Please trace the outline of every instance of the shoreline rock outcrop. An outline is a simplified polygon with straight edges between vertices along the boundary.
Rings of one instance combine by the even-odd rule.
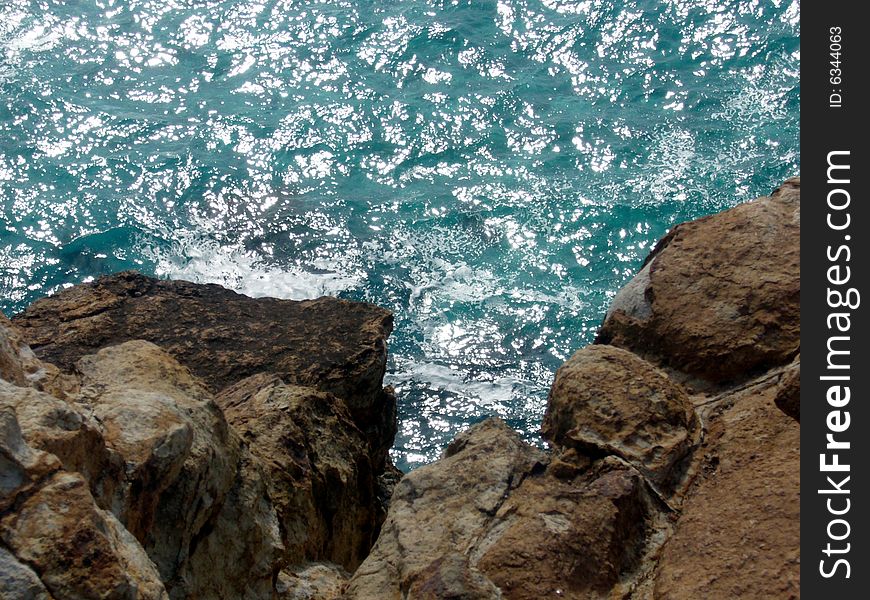
[[[367,555],[385,518],[385,487],[395,476],[387,454],[395,432],[395,397],[382,383],[386,365],[386,339],[392,328],[392,314],[378,307],[331,298],[302,302],[249,298],[216,286],[153,279],[128,271],[39,300],[13,319],[0,321],[0,407],[4,420],[0,513],[0,597],[29,586],[47,598],[238,598],[254,600],[295,597],[298,589],[335,587],[325,574],[352,572]],[[32,500],[40,510],[53,510],[52,521],[28,508]],[[84,554],[77,559],[63,554],[74,547]]]
[[[679,480],[682,472],[681,466],[700,438],[700,424],[690,400],[683,388],[669,379],[663,372],[632,353],[613,346],[593,345],[578,351],[559,369],[550,392],[548,408],[542,426],[542,436],[556,447],[573,449],[590,457],[613,455],[621,458],[640,470],[655,487],[669,489]]]
[[[303,302],[248,298],[217,286],[156,280],[128,271],[43,298],[0,326],[0,598],[37,598],[313,600],[462,600],[772,598],[799,598],[799,455],[800,449],[799,258],[800,180],[796,177],[771,194],[719,214],[677,226],[657,245],[641,270],[617,295],[594,344],[576,352],[556,373],[541,431],[550,448],[533,448],[499,419],[486,419],[456,437],[439,460],[399,478],[387,455],[396,430],[395,397],[383,384],[392,315],[379,307],[329,298]]]
[[[147,340],[164,349],[203,382],[214,394],[252,375],[267,373],[281,377],[286,383],[310,387],[334,394],[345,402],[357,426],[366,433],[373,451],[385,460],[396,431],[394,397],[382,386],[386,365],[386,339],[392,331],[393,319],[390,311],[368,304],[324,297],[315,300],[297,301],[248,297],[216,285],[154,279],[135,272],[123,272],[71,288],[34,302],[12,320],[38,358],[70,373],[80,358],[106,347],[132,340]]]
[[[768,197],[674,228],[656,247],[637,276],[618,293],[594,345],[580,350],[559,369],[551,390],[541,432],[551,448],[547,454],[524,443],[504,423],[491,418],[462,433],[438,461],[409,473],[397,487],[381,537],[347,585],[349,600],[440,598],[532,600],[542,598],[602,599],[799,598],[799,251],[800,179],[792,179]]]

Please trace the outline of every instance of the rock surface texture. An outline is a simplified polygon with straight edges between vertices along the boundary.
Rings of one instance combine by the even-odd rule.
[[[559,369],[551,390],[549,404],[542,428],[543,437],[558,447],[569,447],[590,455],[614,455],[623,458],[645,473],[658,486],[670,487],[675,476],[680,476],[680,464],[688,457],[700,434],[700,426],[693,406],[686,392],[659,370],[630,352],[615,347],[598,345],[581,349]]]
[[[616,296],[598,336],[598,341],[628,349],[652,361],[711,381],[722,382],[744,379],[791,360],[800,349],[800,178],[787,181],[769,197],[760,198],[721,213],[676,226],[654,248],[641,273]]]
[[[215,285],[203,285],[180,281],[160,281],[132,272],[124,272],[66,290],[35,302],[13,320],[39,358],[64,370],[73,371],[78,360],[105,347],[136,339],[150,341],[168,352],[200,379],[214,393],[255,374],[270,373],[282,377],[286,383],[301,385],[332,393],[345,402],[358,427],[366,433],[373,448],[385,456],[395,436],[395,399],[381,386],[386,364],[386,339],[392,329],[392,314],[373,305],[328,298],[300,302],[265,298],[252,299]]]
[[[326,298],[307,302],[247,298],[216,286],[157,281],[135,273],[120,273],[37,302],[12,322],[4,317],[0,325],[0,413],[3,436],[0,453],[0,598],[132,598],[273,599],[337,592],[369,551],[385,517],[383,481],[396,477],[386,455],[395,431],[395,399],[382,385],[392,315],[378,307]]]
[[[532,447],[499,419],[486,419],[456,437],[439,460],[400,478],[386,457],[395,429],[395,399],[382,385],[392,315],[376,307],[330,299],[302,302],[247,298],[215,286],[155,280],[129,272],[71,288],[0,322],[0,597],[16,599],[397,600],[799,598],[799,241],[800,181],[794,178],[769,196],[675,228],[659,243],[637,276],[618,294],[594,345],[580,350],[558,370],[541,430],[550,450]]]
[[[237,431],[268,473],[266,484],[278,513],[286,556],[294,562],[306,560],[329,560],[352,570],[365,558],[374,541],[383,518],[377,498],[378,487],[376,466],[367,449],[365,436],[355,425],[345,404],[332,394],[311,388],[284,384],[275,374],[251,377],[226,390],[217,399],[233,429]]]
[[[557,371],[541,432],[552,448],[547,454],[526,445],[502,421],[488,420],[460,435],[437,462],[409,473],[397,486],[381,536],[348,585],[345,596],[356,600],[438,598],[529,600],[543,598],[605,599],[740,598],[798,598],[799,586],[799,179],[788,181],[772,195],[673,229],[658,245],[639,274],[619,293],[594,345],[580,350]]]

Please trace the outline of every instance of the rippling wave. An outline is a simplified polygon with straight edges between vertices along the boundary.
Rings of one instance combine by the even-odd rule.
[[[5,0],[0,7],[0,281],[3,310],[12,313],[42,294],[119,269],[134,268],[158,275],[221,283],[250,294],[297,298],[329,294],[374,302],[396,311],[389,378],[399,396],[400,426],[394,457],[403,469],[432,460],[456,431],[486,415],[498,414],[533,441],[555,368],[593,336],[607,303],[669,226],[765,192],[799,169],[799,5],[798,1],[630,1],[514,0],[482,1],[97,0],[76,2]]]

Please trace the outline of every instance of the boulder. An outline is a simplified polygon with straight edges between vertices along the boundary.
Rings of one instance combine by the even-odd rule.
[[[458,435],[440,460],[411,472],[399,482],[381,535],[371,553],[352,577],[345,596],[351,599],[439,599],[494,600],[500,598],[535,600],[546,597],[605,598],[623,580],[629,580],[638,572],[648,549],[648,537],[660,528],[661,504],[650,493],[643,475],[619,457],[607,456],[573,472],[547,469],[545,454],[526,444],[500,420],[489,419]]]
[[[700,437],[700,426],[691,402],[683,389],[672,381],[661,371],[630,352],[615,347],[598,345],[587,347],[577,352],[559,368],[550,392],[542,429],[542,436],[558,448],[574,448],[578,455],[593,458],[610,455],[621,457],[641,471],[660,489],[667,491],[681,478],[688,457]]]
[[[255,600],[274,600],[275,581],[281,566],[286,563],[278,516],[270,497],[266,482],[268,474],[262,464],[247,451],[242,453],[233,485],[221,502],[219,511],[193,538],[188,563],[180,581],[169,590],[172,599],[183,600],[189,598]]]
[[[230,424],[264,466],[269,476],[266,480],[270,497],[277,507],[288,560],[292,562],[307,560],[327,560],[352,570],[358,566],[373,544],[383,518],[377,497],[376,468],[369,454],[364,434],[355,426],[344,402],[332,394],[311,388],[285,384],[276,375],[258,375],[247,379],[224,391],[217,399]]]
[[[652,361],[712,382],[746,379],[771,367],[788,363],[799,351],[800,338],[800,178],[787,181],[770,196],[740,205],[730,210],[676,226],[656,246],[638,275],[621,290],[610,307],[596,341],[628,349]]]
[[[649,494],[643,475],[619,458],[609,457],[595,463],[589,470],[574,478],[561,479],[548,473],[528,477],[502,504],[477,552],[481,556],[475,565],[501,590],[502,597],[513,600],[536,600],[543,598],[597,599],[623,596],[614,592],[622,580],[630,581],[640,569],[652,532],[658,529],[659,504]]]
[[[52,454],[30,447],[24,439],[14,407],[4,403],[0,408],[0,492],[0,590],[5,598],[85,598],[167,600],[167,595],[156,568],[140,545],[110,512],[100,509],[92,496],[87,482],[80,474],[64,471],[60,460]]]
[[[299,301],[247,297],[217,285],[158,280],[133,272],[124,272],[73,287],[37,301],[13,319],[39,358],[71,371],[80,358],[106,347],[137,339],[149,341],[161,347],[202,380],[211,392],[219,391],[250,376],[261,373],[276,374],[288,383],[312,387],[344,399],[358,428],[367,434],[375,458],[384,463],[395,434],[395,398],[381,387],[386,365],[386,339],[392,328],[392,313],[372,305],[326,297],[315,300]]]
[[[125,467],[124,481],[112,503],[113,509],[127,528],[141,541],[157,564],[165,580],[170,581],[186,560],[193,539],[215,513],[234,481],[240,456],[240,441],[230,430],[223,416],[205,388],[183,367],[164,351],[149,342],[135,341],[105,348],[78,361],[77,368],[82,375],[82,400],[91,406],[104,427],[107,445],[124,459]]]
[[[388,515],[376,544],[369,555],[356,571],[348,586],[345,597],[352,599],[401,600],[411,585],[424,586],[441,569],[434,563],[454,553],[469,557],[486,533],[493,518],[508,495],[535,469],[541,469],[546,455],[524,442],[503,422],[497,419],[488,419],[457,436],[447,449],[443,458],[435,463],[421,467],[407,474],[397,485],[392,498]],[[476,573],[463,571],[459,579],[466,579],[477,589],[491,589]]]
[[[0,381],[0,407],[13,411],[23,440],[42,450],[52,472],[64,468],[83,477],[98,505],[111,511],[154,563],[170,597],[273,598],[280,567],[315,560],[330,560],[352,570],[366,556],[385,517],[384,503],[398,475],[386,459],[395,425],[395,402],[389,390],[381,389],[385,360],[385,339],[392,325],[389,312],[367,305],[328,299],[303,303],[247,298],[218,287],[154,280],[128,272],[58,294],[16,318],[23,326],[0,322],[0,364],[9,383]],[[75,384],[57,398],[41,392],[43,379],[33,374],[52,372]],[[65,375],[38,357],[24,342],[24,335],[34,336],[43,357],[52,357],[75,375]],[[229,425],[214,391],[221,390],[220,399],[238,430]],[[20,473],[20,485],[27,485],[26,469]]]
[[[280,567],[282,548],[275,509],[269,499],[260,465],[243,446],[206,387],[168,353],[150,342],[133,341],[105,348],[79,360],[76,366],[82,381],[80,401],[88,404],[103,425],[106,445],[124,459],[124,476],[110,504],[126,528],[139,540],[157,566],[172,598],[206,597],[270,598],[273,579]],[[214,569],[220,569],[222,576],[216,579]]]
[[[12,509],[18,497],[30,492],[62,467],[60,460],[55,455],[30,447],[24,439],[14,406],[3,403],[0,407],[0,474],[0,514]]]
[[[39,573],[40,581],[54,598],[156,599],[167,599],[166,592],[155,567],[141,547],[112,514],[97,507],[85,481],[79,474],[59,470],[31,494],[20,500],[15,512],[0,517],[0,539],[19,559]]]

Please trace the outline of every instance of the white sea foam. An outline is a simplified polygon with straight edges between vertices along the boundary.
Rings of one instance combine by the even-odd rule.
[[[216,283],[253,297],[273,297],[298,300],[315,298],[326,295],[334,296],[343,291],[360,284],[364,274],[339,270],[314,273],[300,268],[271,266],[260,257],[239,247],[223,245],[211,240],[198,239],[193,236],[181,236],[167,250],[143,244],[139,251],[146,259],[155,262],[155,272],[158,277],[187,280],[199,283]]]

